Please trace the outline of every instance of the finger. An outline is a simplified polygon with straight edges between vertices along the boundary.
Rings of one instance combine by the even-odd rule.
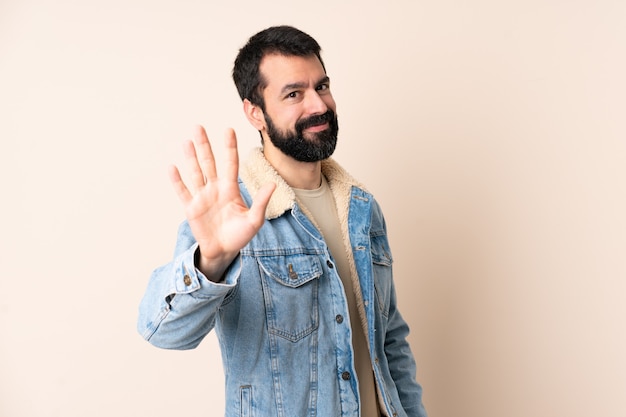
[[[257,228],[261,227],[265,219],[265,213],[271,197],[276,187],[275,183],[268,183],[259,189],[253,199],[253,203],[249,211],[249,215],[253,223]]]
[[[182,180],[180,173],[178,169],[175,165],[171,165],[168,170],[168,175],[173,186],[174,190],[181,201],[185,205],[192,199],[192,195]]]
[[[226,157],[225,180],[237,182],[238,177],[239,163],[239,157],[238,152],[236,135],[233,129],[228,129],[225,136],[226,151],[227,151]]]
[[[183,143],[183,151],[186,159],[186,163],[189,171],[190,177],[189,183],[191,187],[191,191],[195,193],[205,185],[206,181],[205,176],[201,168],[199,163],[198,158],[195,147],[193,141],[188,140]]]
[[[194,139],[195,150],[197,155],[197,160],[204,175],[207,180],[213,180],[217,178],[217,172],[213,152],[205,130],[202,126],[197,126]]]

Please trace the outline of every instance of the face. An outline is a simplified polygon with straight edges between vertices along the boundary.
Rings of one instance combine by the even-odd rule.
[[[303,162],[316,162],[330,157],[334,151],[337,141],[338,125],[334,101],[330,92],[330,84],[322,66],[317,57],[288,57],[277,55],[271,55],[264,58],[260,69],[268,83],[264,91],[265,109],[264,116],[266,133],[273,145],[286,155]]]

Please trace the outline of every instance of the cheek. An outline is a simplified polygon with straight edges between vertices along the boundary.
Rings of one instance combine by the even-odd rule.
[[[290,131],[294,129],[296,123],[302,115],[296,109],[290,108],[284,108],[277,110],[275,109],[272,113],[268,113],[274,126],[281,131]]]
[[[331,94],[328,94],[328,95],[324,97],[324,101],[327,107],[332,110],[336,113],[336,104]]]
[[[290,130],[294,130],[297,123],[299,121],[304,117],[304,113],[297,111],[291,111],[287,113],[286,113],[284,118],[285,122],[284,123],[284,127],[290,129]]]

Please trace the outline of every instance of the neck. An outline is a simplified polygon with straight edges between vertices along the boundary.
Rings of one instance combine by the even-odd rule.
[[[298,161],[291,157],[286,155],[272,145],[270,140],[265,140],[263,152],[265,157],[287,184],[293,188],[304,189],[318,189],[321,183],[321,162],[304,162]]]

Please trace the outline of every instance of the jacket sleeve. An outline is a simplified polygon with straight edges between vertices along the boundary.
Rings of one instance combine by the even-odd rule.
[[[240,271],[240,259],[236,258],[227,271],[225,280],[220,283],[215,283],[209,280],[195,268],[194,260],[197,244],[186,221],[185,221],[179,228],[177,242],[173,260],[153,271],[146,290],[139,307],[137,329],[144,339],[158,347],[168,349],[191,349],[197,347],[202,340],[214,327],[217,312],[223,300],[236,285]]]
[[[428,417],[422,401],[422,388],[416,380],[416,364],[407,339],[409,332],[409,327],[402,317],[397,307],[395,288],[392,280],[390,306],[388,324],[385,341],[385,352],[389,366],[390,372],[396,386],[397,391],[404,410],[408,417]]]
[[[377,202],[373,200],[371,215],[370,233],[372,262],[374,270],[374,285],[382,312],[378,329],[380,333],[374,331],[377,348],[383,347],[385,360],[382,375],[390,395],[388,398],[390,402],[388,411],[390,415],[398,411],[399,406],[396,402],[400,402],[402,411],[396,415],[410,417],[423,417],[427,416],[422,400],[422,388],[416,379],[416,364],[407,339],[409,332],[409,327],[399,311],[393,273],[393,260],[391,248],[389,244],[386,223],[383,213]]]

